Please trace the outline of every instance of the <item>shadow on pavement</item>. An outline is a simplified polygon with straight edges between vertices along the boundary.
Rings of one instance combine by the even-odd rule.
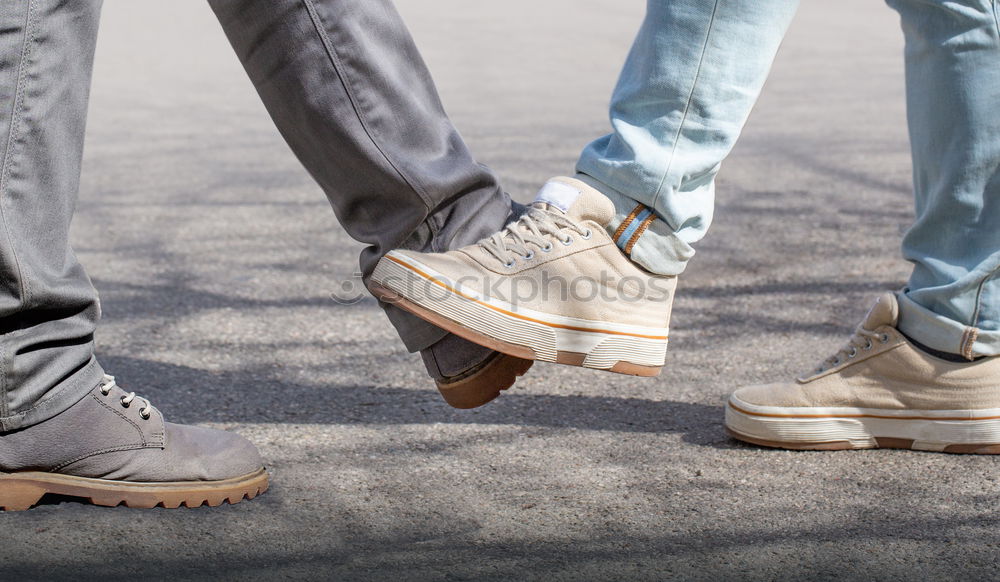
[[[908,560],[899,550],[909,540],[903,532],[924,532],[924,542],[947,547],[959,531],[992,528],[993,520],[987,517],[935,518],[855,525],[829,523],[779,529],[720,523],[697,533],[664,532],[657,536],[638,536],[615,530],[595,538],[560,541],[472,541],[480,531],[478,524],[458,519],[447,530],[434,532],[419,528],[366,538],[362,530],[345,539],[336,534],[343,528],[336,524],[329,526],[330,536],[312,539],[293,549],[285,541],[260,537],[251,544],[218,552],[212,561],[195,561],[174,552],[143,554],[108,547],[106,560],[77,565],[57,562],[39,566],[12,560],[3,565],[6,580],[133,580],[138,579],[205,580],[309,579],[318,580],[614,580],[880,580],[949,579],[946,564]],[[995,579],[993,565],[975,559],[967,564],[962,579]],[[259,517],[249,512],[229,512],[230,527],[240,530]],[[159,518],[176,526],[191,518],[164,513]],[[994,544],[999,541],[995,532],[978,541]],[[724,551],[726,560],[710,559]]]
[[[422,390],[364,384],[350,385],[308,386],[269,376],[269,371],[250,369],[240,373],[207,371],[177,365],[125,357],[102,357],[103,366],[123,378],[149,378],[141,383],[141,390],[172,422],[215,422],[316,424],[495,424],[648,433],[682,433],[685,441],[694,444],[721,447],[737,446],[722,431],[723,407],[716,405],[607,396],[527,394],[516,387],[504,393],[495,402],[479,409],[465,411],[449,408],[434,389]],[[213,407],[212,402],[226,400],[226,407]],[[173,390],[174,386],[184,386],[184,392]]]

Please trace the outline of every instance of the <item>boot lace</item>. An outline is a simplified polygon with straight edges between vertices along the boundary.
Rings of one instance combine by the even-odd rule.
[[[138,401],[144,405],[139,411],[140,417],[147,421],[151,416],[152,406],[148,399],[137,397],[134,392],[130,392],[119,400],[120,404],[125,408],[129,408],[134,400],[138,399]],[[100,390],[103,396],[108,396],[114,387],[118,387],[113,376],[105,374],[100,385]]]
[[[858,326],[854,333],[848,341],[839,351],[822,362],[815,372],[818,374],[837,366],[857,356],[862,351],[870,351],[873,347],[876,341],[882,344],[888,343],[890,337],[887,333],[874,331]]]
[[[577,224],[565,216],[531,207],[524,215],[487,239],[483,239],[478,243],[483,249],[501,262],[506,268],[514,267],[516,255],[525,260],[531,260],[535,255],[534,250],[527,245],[533,245],[543,252],[549,252],[553,249],[552,238],[565,245],[572,245],[574,238],[563,230],[568,229],[578,234],[584,240],[591,238],[592,231]]]

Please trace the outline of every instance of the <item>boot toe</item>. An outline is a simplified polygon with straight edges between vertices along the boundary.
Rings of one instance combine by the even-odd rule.
[[[234,432],[194,426],[165,423],[166,435],[166,447],[164,451],[168,466],[183,468],[173,480],[191,480],[212,481],[228,479],[253,473],[263,468],[263,462],[258,450],[249,440]]]

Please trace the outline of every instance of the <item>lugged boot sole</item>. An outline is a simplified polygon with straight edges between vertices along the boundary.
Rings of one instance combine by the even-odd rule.
[[[227,502],[231,504],[239,503],[244,499],[252,499],[267,491],[269,485],[268,474],[264,468],[254,473],[230,479],[214,481],[168,482],[161,483],[120,481],[90,478],[41,472],[0,473],[0,508],[9,511],[19,511],[29,509],[40,501],[44,495],[51,494],[84,499],[95,505],[112,507],[123,505],[133,508],[146,508],[161,507],[168,508],[209,506],[215,507]]]

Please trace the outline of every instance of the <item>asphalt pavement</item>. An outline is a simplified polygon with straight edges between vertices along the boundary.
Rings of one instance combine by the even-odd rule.
[[[104,319],[98,337],[100,359],[125,387],[150,398],[170,420],[235,429],[258,444],[272,473],[272,490],[255,501],[215,509],[155,510],[106,509],[60,499],[23,513],[0,514],[0,580],[100,580],[729,580],[994,579],[999,575],[996,459],[904,451],[788,452],[738,444],[723,433],[723,398],[740,385],[791,378],[837,350],[879,292],[902,287],[909,269],[897,249],[912,215],[899,24],[894,12],[871,0],[805,1],[737,149],[722,168],[714,226],[680,281],[666,366],[661,377],[648,380],[542,363],[489,407],[455,411],[442,402],[415,355],[406,353],[372,299],[341,306],[329,297],[354,271],[360,246],[342,232],[327,202],[277,134],[206,4],[194,0],[106,2],[95,74],[81,197],[73,230],[76,249],[102,296]],[[581,146],[608,130],[606,107],[619,68],[642,16],[643,3],[614,0],[509,0],[497,2],[399,0],[399,5],[438,82],[447,109],[480,160],[496,169],[513,195],[524,202],[548,176],[570,173]]]

